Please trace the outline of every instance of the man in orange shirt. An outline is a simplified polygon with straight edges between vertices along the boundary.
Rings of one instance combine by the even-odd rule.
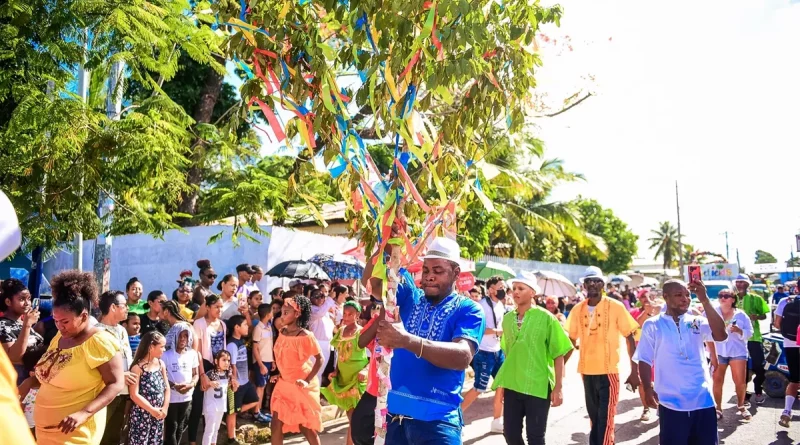
[[[633,357],[635,350],[634,334],[639,326],[622,303],[602,294],[607,279],[599,268],[592,266],[587,269],[582,279],[588,297],[576,305],[569,314],[565,327],[573,344],[580,340],[580,356],[577,371],[582,374],[585,388],[585,401],[591,424],[589,445],[614,445],[614,418],[619,395],[619,374],[618,367],[620,359],[619,350],[620,336],[626,338],[629,357]],[[631,373],[626,382],[635,391],[639,384],[638,367],[632,362]]]

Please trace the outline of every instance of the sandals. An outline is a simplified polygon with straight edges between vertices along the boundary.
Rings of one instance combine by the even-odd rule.
[[[750,412],[744,406],[740,406],[738,407],[739,413],[739,415],[741,415],[743,419],[743,420],[747,421],[751,420],[752,416]]]
[[[790,424],[791,416],[791,412],[783,411],[779,421],[779,425],[786,428],[789,428]]]

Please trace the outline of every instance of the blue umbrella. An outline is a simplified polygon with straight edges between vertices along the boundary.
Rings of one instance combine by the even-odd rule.
[[[364,264],[359,261],[355,258],[351,256],[340,254],[317,254],[308,259],[309,262],[319,265],[328,275],[333,280],[342,280],[359,279],[363,276]]]

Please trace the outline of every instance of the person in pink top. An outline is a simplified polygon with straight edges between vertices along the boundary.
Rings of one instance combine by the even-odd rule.
[[[380,313],[372,317],[364,327],[359,338],[359,347],[368,349],[371,358],[368,367],[367,387],[351,416],[351,423],[350,434],[354,445],[374,445],[375,411],[379,384],[377,370],[378,359],[375,355],[375,338],[378,328],[379,321],[384,319],[385,311],[381,305]]]

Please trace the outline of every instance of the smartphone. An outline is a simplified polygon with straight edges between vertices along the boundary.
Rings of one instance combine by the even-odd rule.
[[[700,266],[696,265],[690,265],[688,266],[688,270],[689,278],[690,282],[699,281],[697,282],[702,281],[702,275],[701,271]]]
[[[33,298],[32,301],[31,307],[31,311],[35,311],[38,310],[39,306],[40,300],[39,298]]]

